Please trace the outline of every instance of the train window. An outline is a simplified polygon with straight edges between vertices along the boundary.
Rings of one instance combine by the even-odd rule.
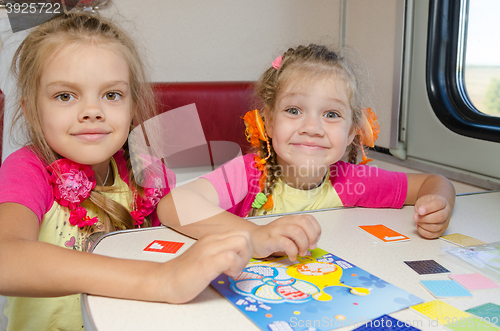
[[[498,34],[498,13],[500,13],[500,1],[496,0],[469,0],[468,20],[467,20],[464,76],[467,93],[472,103],[480,112],[494,116],[500,116],[500,34]]]
[[[426,73],[427,89],[430,103],[436,115],[443,124],[454,132],[470,137],[493,141],[500,142],[500,57],[498,52],[500,45],[500,37],[494,34],[496,30],[494,14],[498,12],[495,8],[500,9],[500,2],[493,0],[430,0],[429,13]]]

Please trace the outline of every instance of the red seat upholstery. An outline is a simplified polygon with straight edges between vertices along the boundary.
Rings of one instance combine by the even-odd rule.
[[[195,103],[197,108],[204,133],[207,141],[228,141],[235,142],[240,145],[242,152],[245,153],[249,150],[250,146],[246,139],[244,132],[245,128],[243,121],[241,118],[246,112],[257,106],[253,95],[252,82],[182,82],[180,83],[153,83],[153,89],[158,101],[158,110],[161,113],[183,106],[190,104]],[[3,131],[3,117],[4,95],[0,92],[0,138]],[[0,139],[0,156],[2,148],[2,139]]]
[[[190,104],[195,103],[197,108],[202,127],[207,141],[228,141],[235,142],[239,144],[243,153],[245,153],[249,150],[250,146],[245,137],[245,126],[241,118],[248,111],[256,107],[256,102],[253,96],[253,86],[251,82],[183,82],[179,83],[153,83],[153,88],[159,104],[159,112],[162,113],[166,111]]]

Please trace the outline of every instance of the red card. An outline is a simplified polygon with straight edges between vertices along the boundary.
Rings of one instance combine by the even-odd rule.
[[[410,240],[410,238],[401,234],[381,224],[376,225],[372,225],[358,226],[364,230],[385,242],[397,242]]]
[[[155,240],[147,246],[144,250],[145,251],[176,254],[175,253],[184,245],[184,243],[168,241],[156,240]]]

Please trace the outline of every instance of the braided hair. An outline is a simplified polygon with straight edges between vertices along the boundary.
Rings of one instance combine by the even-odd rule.
[[[348,93],[348,100],[352,115],[352,125],[351,130],[357,131],[360,126],[360,122],[363,115],[362,85],[356,74],[353,66],[346,58],[322,45],[311,44],[307,46],[299,46],[295,48],[290,48],[281,56],[281,65],[269,67],[255,84],[255,92],[263,105],[261,112],[266,127],[272,124],[276,101],[278,96],[285,88],[291,80],[296,79],[298,74],[315,75],[334,75],[344,80],[346,84]],[[263,159],[270,156],[266,163],[267,176],[264,188],[262,192],[269,199],[281,174],[281,170],[277,163],[277,157],[272,145],[272,139],[268,138],[271,146],[269,155],[266,141],[261,141],[259,147],[253,151]],[[357,163],[358,152],[361,146],[360,136],[356,134],[352,143],[348,146],[345,157],[348,163]],[[258,209],[253,207],[248,216],[257,216]]]

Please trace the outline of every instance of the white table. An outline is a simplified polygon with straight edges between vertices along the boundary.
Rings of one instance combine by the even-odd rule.
[[[414,207],[408,206],[398,210],[386,209],[345,208],[311,212],[321,224],[323,233],[318,246],[350,262],[384,280],[421,298],[426,302],[436,299],[418,282],[423,279],[444,279],[444,276],[420,276],[403,263],[403,261],[433,259],[448,269],[454,274],[479,272],[473,266],[447,253],[443,252],[441,248],[457,246],[443,240],[425,240],[418,235],[412,218]],[[212,288],[208,287],[196,298],[188,304],[178,305],[117,299],[88,295],[83,295],[82,308],[86,330],[247,330],[259,330],[255,325]],[[458,196],[450,225],[445,234],[462,233],[486,242],[500,241],[500,191]],[[193,240],[168,228],[163,227],[115,232],[103,237],[94,247],[93,253],[116,257],[163,262],[174,257],[169,254],[145,252],[142,250],[154,240],[166,240],[186,243],[176,255],[180,254],[193,244]],[[453,299],[440,299],[445,302],[463,310],[490,302],[500,304],[500,289],[485,291],[473,291],[473,298]],[[398,243],[384,243],[358,228],[358,225],[383,224],[410,237],[411,241]],[[423,330],[445,330],[440,326],[429,325],[429,320],[409,308],[389,315],[404,321],[408,321]],[[252,220],[259,224],[266,224],[276,217],[259,217]],[[342,331],[351,329],[354,327],[343,327]]]

